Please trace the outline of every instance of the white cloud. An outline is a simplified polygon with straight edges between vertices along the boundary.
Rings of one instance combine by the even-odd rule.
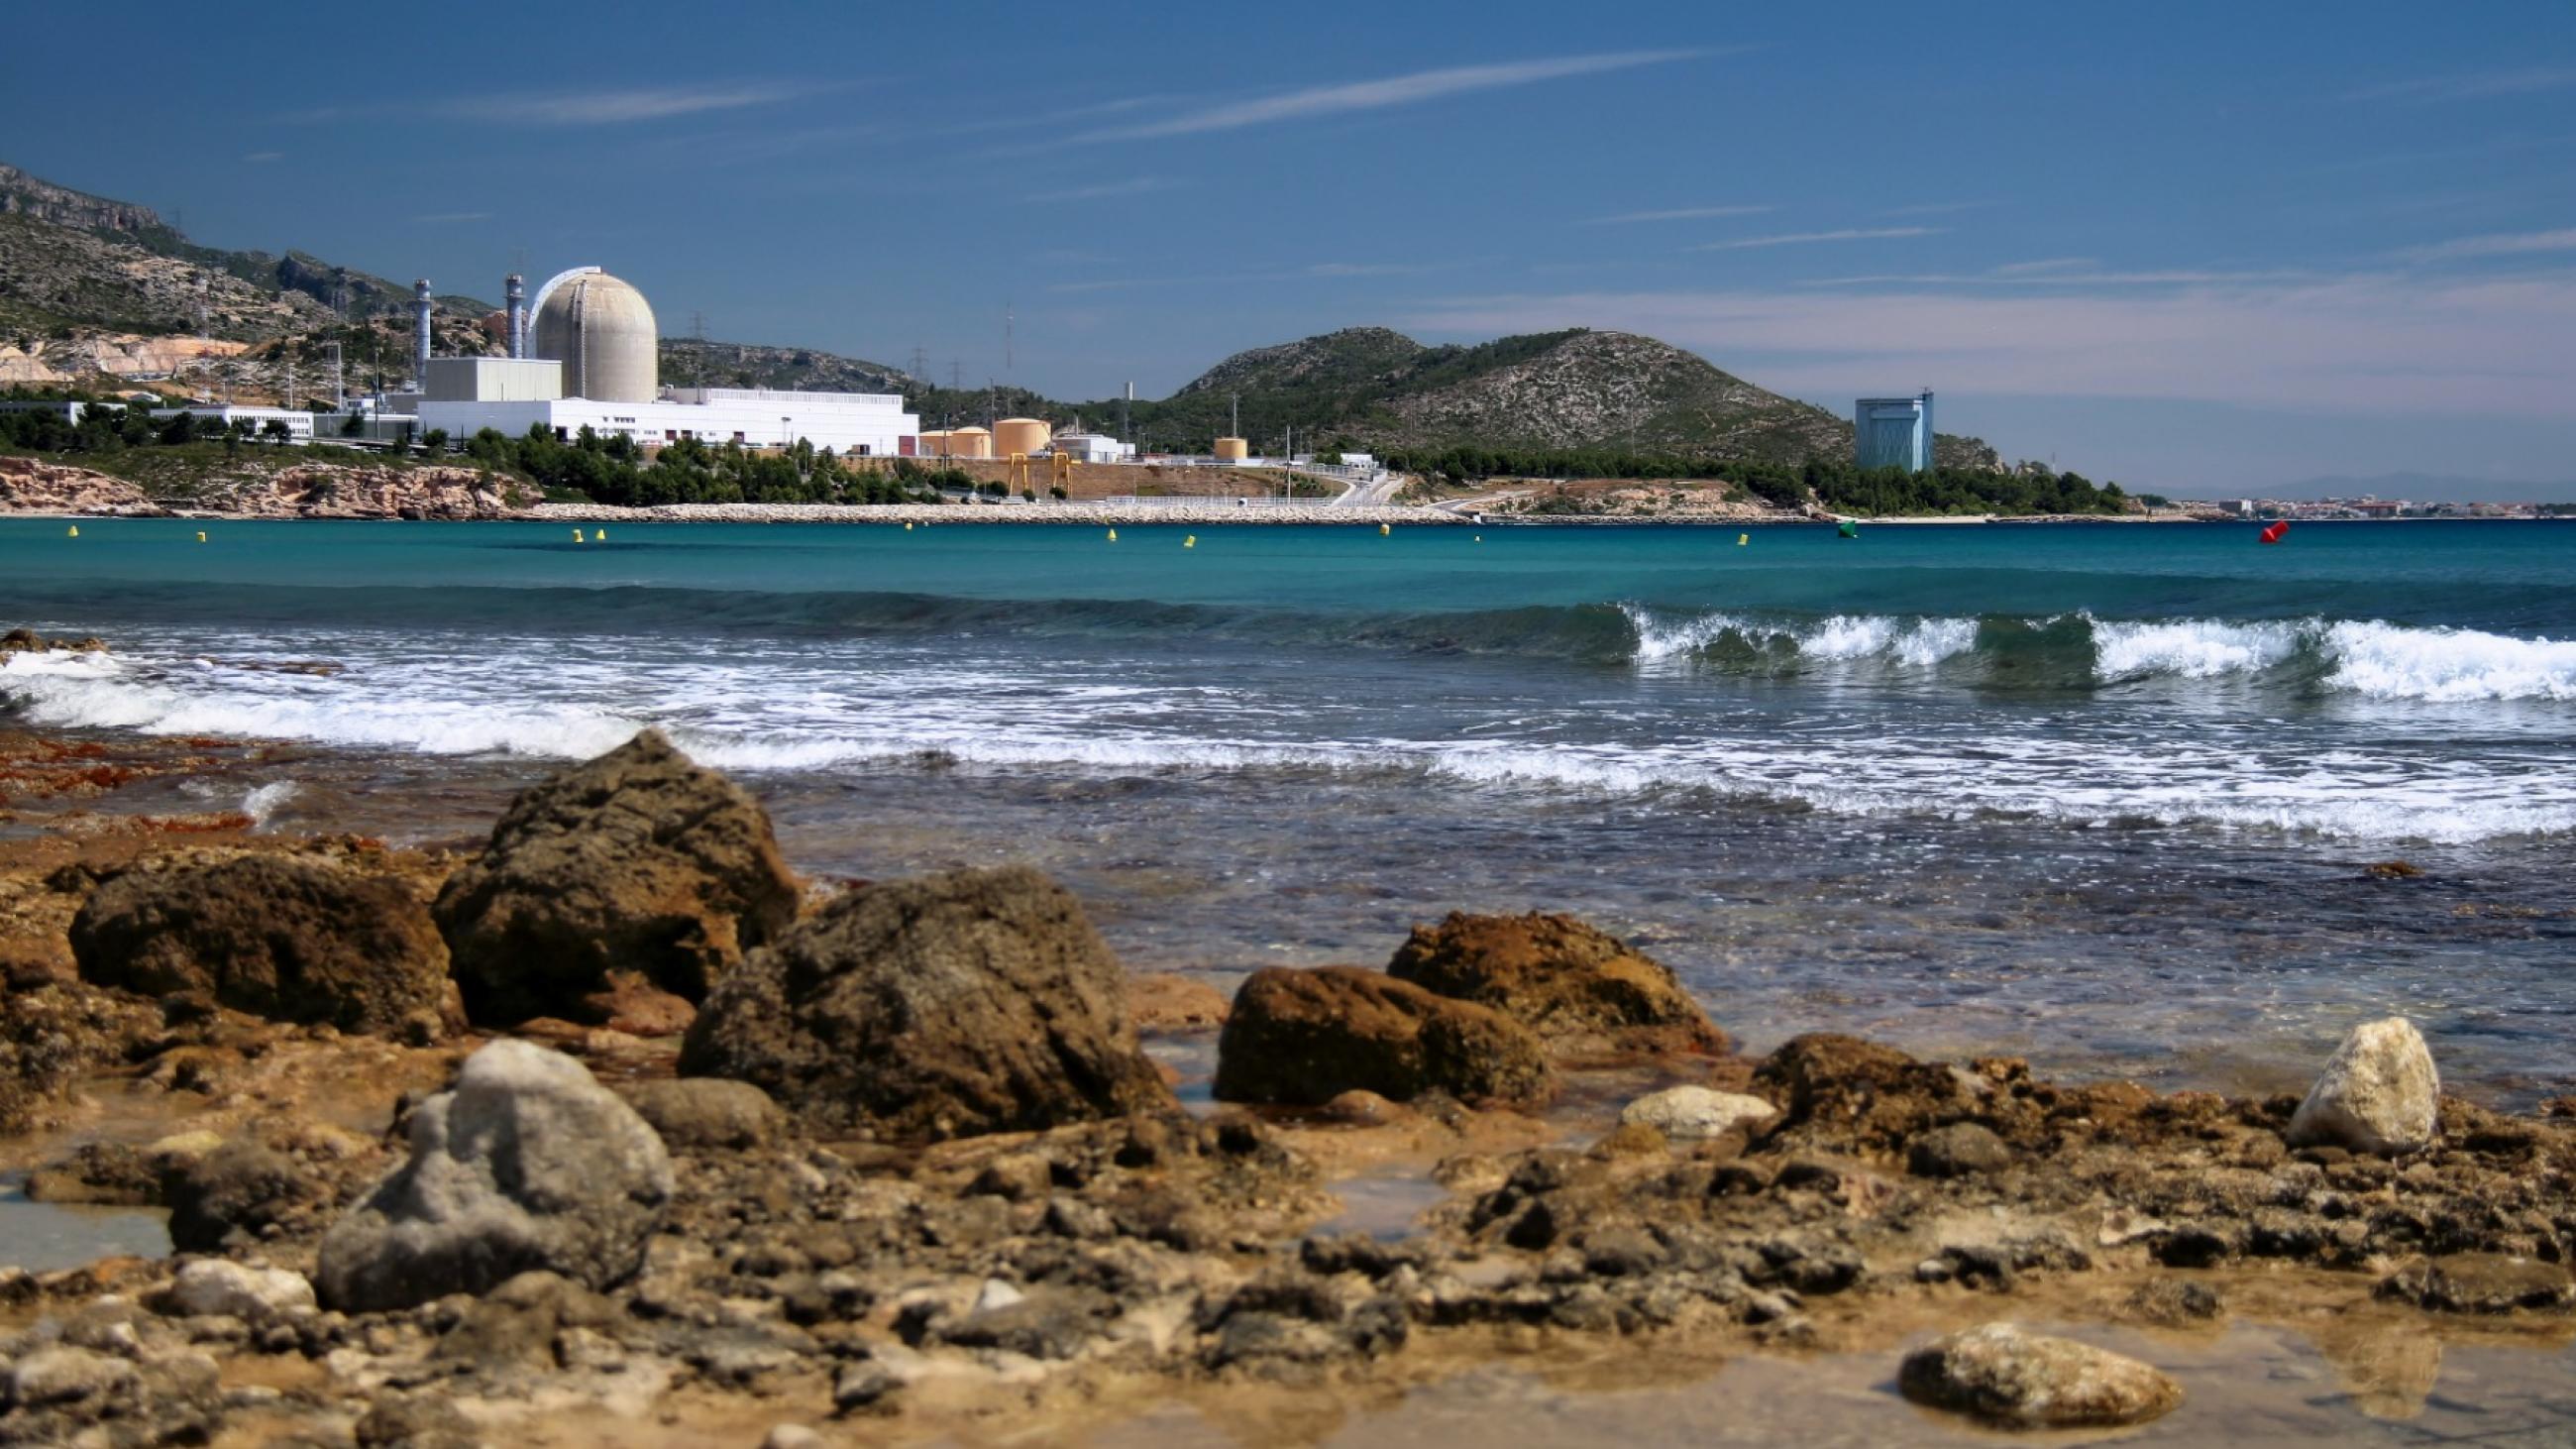
[[[1438,68],[1375,80],[1315,86],[1257,98],[1202,107],[1154,121],[1094,129],[1065,138],[1065,144],[1151,139],[1221,131],[1416,104],[1455,95],[1673,62],[1711,54],[1701,50],[1655,50],[1617,52],[1498,64]]]
[[[1589,226],[1618,225],[1743,216],[1769,213],[1777,208],[1767,205],[1720,205],[1664,210],[1641,211],[1591,218],[1578,224]]]
[[[461,119],[529,125],[607,125],[639,122],[773,104],[813,93],[814,86],[781,82],[746,82],[727,84],[544,93],[501,94],[455,98],[435,106],[441,113]]]
[[[2413,260],[2445,260],[2513,256],[2576,250],[2576,227],[2541,232],[2472,236],[2404,250],[2398,254]]]
[[[1973,291],[1926,283],[1903,290],[1599,292],[1450,299],[1416,308],[1395,324],[1436,334],[1486,336],[1587,326],[1640,332],[1696,349],[1770,388],[1805,397],[1861,396],[1893,376],[1960,394],[2192,399],[2241,406],[2415,414],[2557,416],[2576,387],[2576,277],[2548,276],[2428,281],[2403,274],[2355,274],[2281,281],[2182,284],[2150,291]]]
[[[1703,244],[1687,249],[1695,251],[1721,251],[1836,242],[1907,238],[1942,234],[1947,228],[1908,226],[1885,228],[1854,228],[1763,236]]]
[[[2032,260],[1999,265],[1990,269],[1991,274],[1998,277],[2023,276],[2064,271],[2098,265],[2097,259],[2081,257],[2058,257]]]
[[[1114,199],[1149,194],[1190,184],[1179,180],[1147,176],[1118,181],[1086,184],[1029,195],[1024,200],[1040,204],[1073,203]]]

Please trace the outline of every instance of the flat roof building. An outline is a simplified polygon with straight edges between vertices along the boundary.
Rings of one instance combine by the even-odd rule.
[[[1855,405],[1855,463],[1861,469],[1896,467],[1911,472],[1929,471],[1934,465],[1933,393],[1927,390],[1914,397],[1857,399]]]

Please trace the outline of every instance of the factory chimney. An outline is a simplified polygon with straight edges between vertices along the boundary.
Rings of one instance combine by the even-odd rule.
[[[526,352],[526,328],[524,280],[520,274],[512,273],[505,278],[506,311],[505,320],[505,349],[508,356],[515,359],[524,357]]]
[[[414,339],[415,386],[426,387],[426,365],[431,356],[432,340],[432,314],[431,283],[426,279],[416,279],[414,286],[415,337]]]

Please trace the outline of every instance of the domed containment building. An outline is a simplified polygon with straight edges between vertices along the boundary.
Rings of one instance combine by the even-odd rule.
[[[542,295],[533,323],[535,357],[558,360],[563,364],[563,386],[566,396],[601,401],[648,403],[658,398],[658,335],[654,316],[642,293],[626,281],[601,271],[583,271],[562,280]]]

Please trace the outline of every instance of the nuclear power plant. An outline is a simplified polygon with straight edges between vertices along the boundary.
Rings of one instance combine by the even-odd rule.
[[[388,410],[415,415],[420,425],[460,439],[488,427],[516,437],[537,426],[568,442],[586,428],[599,437],[622,436],[649,450],[684,440],[761,447],[786,447],[801,440],[844,456],[911,455],[920,425],[898,394],[825,393],[751,388],[663,387],[659,377],[659,334],[654,313],[640,289],[592,265],[554,275],[526,300],[523,277],[512,275],[505,281],[504,356],[432,356],[430,283],[415,282],[415,392],[387,396]]]

